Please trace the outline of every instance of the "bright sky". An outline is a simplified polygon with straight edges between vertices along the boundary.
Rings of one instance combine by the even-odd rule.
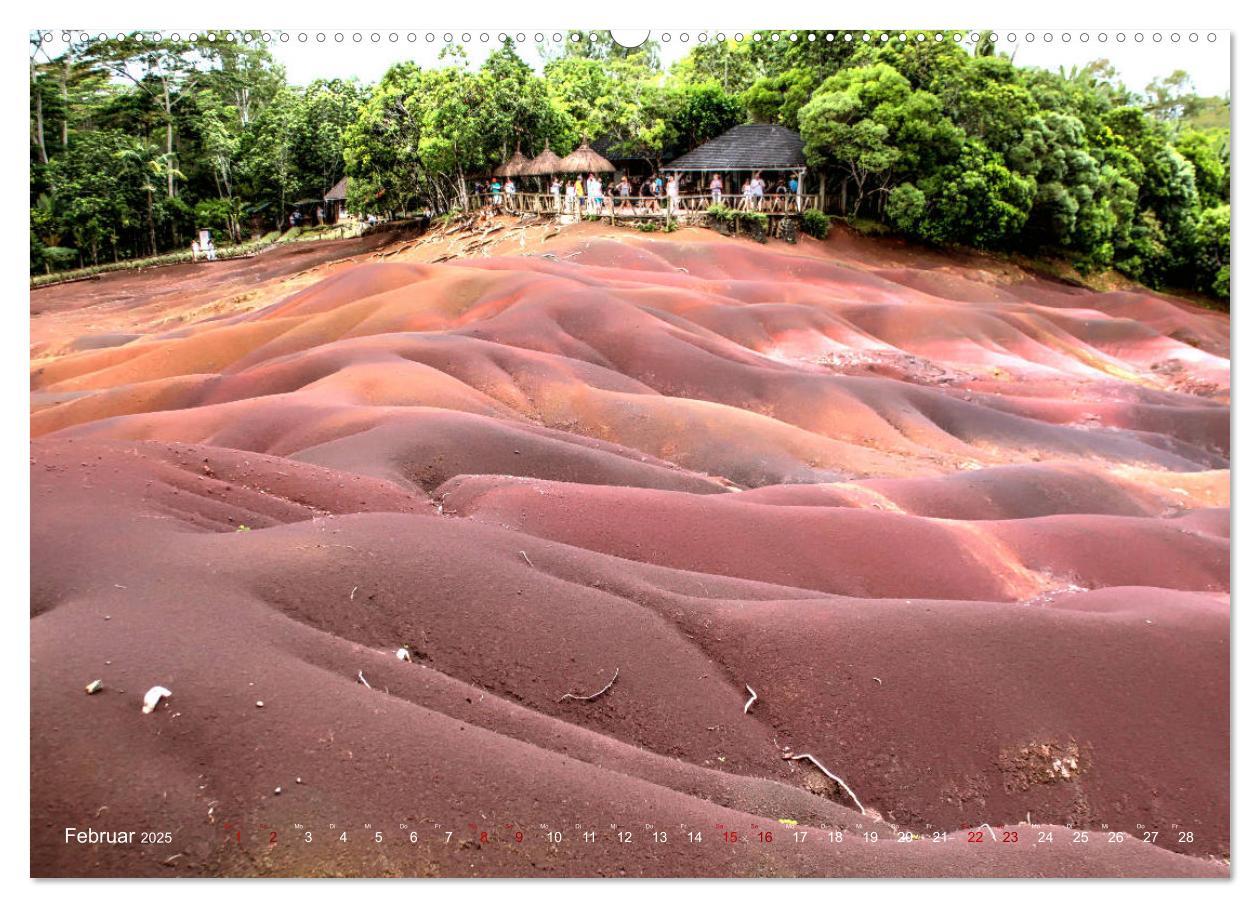
[[[1217,30],[1153,31],[1139,32],[1054,31],[1052,41],[1045,41],[1046,31],[999,32],[999,46],[1004,53],[1013,51],[1016,64],[1049,68],[1079,66],[1101,58],[1110,60],[1129,89],[1140,90],[1153,80],[1181,68],[1189,73],[1200,95],[1223,95],[1231,90],[1230,33]],[[460,32],[331,30],[286,33],[289,41],[273,43],[273,54],[284,64],[291,82],[304,83],[316,77],[357,77],[366,82],[376,81],[392,63],[410,58],[424,65],[435,65],[446,35],[463,44],[475,65],[497,46],[501,32],[478,30]],[[703,33],[711,40],[717,31],[653,32],[661,47],[663,62],[667,65],[687,54]],[[524,36],[517,49],[531,65],[542,66],[535,42],[539,36],[549,44],[560,31],[513,32],[511,37]],[[825,40],[826,31],[817,31],[818,40]],[[724,33],[732,37],[740,32],[734,28]],[[835,30],[838,41],[845,32]]]

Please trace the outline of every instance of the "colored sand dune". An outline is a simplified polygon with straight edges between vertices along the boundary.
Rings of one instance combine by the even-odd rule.
[[[382,256],[358,242],[222,265],[119,276],[32,292],[32,872],[38,875],[1227,875],[1229,847],[1229,320],[1153,292],[1091,292],[981,258],[953,257],[850,237],[763,247],[690,229],[662,239],[581,223],[550,239],[505,243],[491,255],[428,263],[421,246]],[[175,845],[66,845],[69,827],[173,830]],[[352,829],[364,844],[300,840],[294,824]],[[151,716],[140,713],[141,697],[154,684],[173,692]],[[863,807],[809,761],[784,758],[809,753],[846,782]],[[363,823],[398,839],[378,848]]]

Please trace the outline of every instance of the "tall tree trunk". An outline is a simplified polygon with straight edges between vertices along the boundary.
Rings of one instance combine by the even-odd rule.
[[[63,112],[61,134],[61,143],[63,152],[68,145],[68,131],[70,110],[69,105],[68,83],[71,65],[69,52],[66,52],[61,81],[61,95],[63,103]]]
[[[167,140],[166,144],[167,162],[167,186],[168,198],[175,199],[173,142],[174,138],[174,128],[169,85],[168,81],[164,77],[162,80],[164,108],[165,108]]]
[[[32,86],[36,93],[36,133],[37,143],[39,150],[41,163],[48,164],[48,158],[45,141],[43,112],[42,107],[42,93],[36,84]]]
[[[148,235],[151,255],[156,256],[157,252],[155,226],[153,211],[153,193],[151,189],[146,192],[147,206],[147,221]]]
[[[36,113],[35,136],[40,155],[40,161],[44,164],[48,164],[48,157],[46,149],[42,103],[42,97],[43,93],[39,86],[33,56],[30,62],[30,82],[31,90],[35,97]]]

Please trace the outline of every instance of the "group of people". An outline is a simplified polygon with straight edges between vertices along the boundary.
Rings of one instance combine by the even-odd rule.
[[[195,239],[191,243],[190,249],[194,263],[203,256],[208,261],[217,261],[217,252],[212,238],[207,237],[204,244]]]
[[[787,179],[779,178],[772,190],[767,191],[767,185],[760,171],[755,171],[751,178],[743,182],[739,197],[733,207],[754,211],[787,211],[798,206],[796,198],[800,188],[798,177],[794,174]],[[726,196],[726,186],[720,174],[714,174],[709,184],[710,194],[714,204],[722,204]]]
[[[672,212],[678,209],[679,184],[675,175],[665,179],[654,173],[633,184],[626,173],[611,186],[606,196],[602,178],[591,172],[585,179],[562,180],[558,177],[554,177],[549,188],[555,210],[570,214],[586,213],[590,214],[617,213],[630,214],[665,211]]]
[[[672,173],[666,178],[655,172],[639,180],[625,173],[607,188],[599,175],[593,172],[584,177],[565,178],[557,175],[550,180],[551,210],[567,214],[641,214],[665,211],[669,214],[679,210],[679,197],[685,195],[701,195],[700,185],[690,185],[690,179]],[[753,211],[795,211],[799,187],[797,175],[780,177],[770,189],[758,170],[742,184],[740,193],[730,206]],[[488,195],[491,206],[515,209],[517,186],[511,176],[503,180],[495,176],[489,183],[478,181],[474,186],[475,194]],[[715,173],[707,184],[713,204],[724,204],[731,198],[722,175]]]

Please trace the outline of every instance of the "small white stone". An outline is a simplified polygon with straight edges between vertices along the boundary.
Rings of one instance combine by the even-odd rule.
[[[94,694],[103,689],[103,684],[102,680],[98,679],[89,683],[85,688],[85,692],[90,695]]]
[[[408,662],[412,661],[412,657],[408,648],[405,647],[397,649],[396,656],[398,660]]]
[[[274,794],[279,796],[282,792],[282,788],[278,785],[274,790]]]
[[[258,700],[255,704],[257,708],[263,708],[264,706],[264,701],[260,700]]]

